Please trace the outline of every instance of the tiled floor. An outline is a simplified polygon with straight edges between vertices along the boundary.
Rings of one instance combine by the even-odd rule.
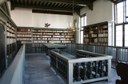
[[[56,74],[54,72],[50,66],[50,64],[49,57],[44,54],[45,55],[28,55],[26,56],[25,73],[25,84],[65,84],[65,82]],[[111,77],[110,81],[101,81],[93,83],[88,83],[91,84],[115,84],[115,81],[118,77],[114,69],[112,69],[111,73]]]

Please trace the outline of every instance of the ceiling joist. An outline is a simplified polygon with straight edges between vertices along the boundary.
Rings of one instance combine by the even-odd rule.
[[[55,14],[68,15],[73,15],[73,13],[72,12],[68,12],[64,11],[66,12],[62,11],[58,11],[48,10],[40,10],[36,9],[38,10],[34,9],[33,8],[32,13],[44,13],[51,14]]]
[[[93,10],[93,2],[96,0],[9,0],[11,1],[12,9],[14,9],[16,7],[29,8],[43,10],[47,10],[47,11],[49,10],[53,12],[53,11],[57,12],[55,11],[59,12],[60,10],[61,14],[63,12],[64,14],[68,12],[69,13],[77,12],[78,15],[79,13],[81,8],[85,7],[86,5],[89,9]]]

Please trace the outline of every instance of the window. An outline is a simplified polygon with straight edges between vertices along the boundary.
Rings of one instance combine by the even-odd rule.
[[[126,2],[126,15],[128,18],[128,0]]]
[[[128,47],[128,0],[125,0],[116,4],[115,5],[116,9],[115,7],[116,11],[115,9],[115,21],[116,19],[115,23],[116,21],[115,26],[115,35],[116,33],[115,37],[116,35],[115,40],[116,45],[114,46]]]
[[[123,37],[122,39],[123,35],[123,30],[122,25],[120,25],[116,27],[116,46],[122,46],[122,45]]]
[[[118,4],[117,5],[117,23],[122,23],[123,21],[123,2],[122,2]]]
[[[128,47],[128,24],[126,24],[125,27],[125,46]]]
[[[114,27],[113,23],[108,23],[108,45],[110,46],[114,46]]]
[[[86,14],[83,14],[80,18],[79,23],[80,21],[80,43],[83,43],[83,26],[86,26],[87,24],[87,18]]]

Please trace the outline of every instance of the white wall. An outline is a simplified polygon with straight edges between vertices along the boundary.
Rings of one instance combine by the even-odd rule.
[[[13,19],[17,26],[33,27],[44,27],[44,24],[47,23],[52,24],[48,27],[51,28],[66,28],[70,26],[72,22],[72,16],[68,15],[64,15],[52,14],[38,13],[32,13],[32,9],[17,8],[16,9],[11,11],[11,18]]]
[[[85,13],[86,13],[87,17],[87,25],[101,22],[106,21],[112,21],[113,19],[113,3],[111,1],[107,0],[96,0],[93,5],[93,10],[88,9],[87,7],[82,9],[81,11],[81,15]]]
[[[11,13],[11,17],[18,27],[19,26],[24,26],[31,27],[32,25],[32,10],[28,9],[14,9],[16,10],[12,10]]]

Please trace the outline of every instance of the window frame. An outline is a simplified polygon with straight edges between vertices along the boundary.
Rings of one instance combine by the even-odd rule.
[[[115,18],[115,29],[114,33],[115,31],[114,35],[115,33],[114,37],[115,35],[114,44],[115,42],[114,46],[118,46],[116,40],[117,42],[116,34],[116,30],[117,26],[122,25],[122,46],[119,47],[128,47],[128,46],[125,46],[125,25],[128,24],[128,17],[126,13],[127,13],[127,10],[128,8],[125,7],[128,7],[128,4],[126,4],[126,1],[128,1],[128,0],[124,0],[123,1],[116,3],[115,2],[114,8],[115,12],[114,10],[115,14],[114,13]],[[119,23],[117,22],[118,16],[117,18],[118,13],[117,10],[118,6],[117,8],[118,3],[120,3],[123,2],[123,22]],[[128,3],[128,2],[127,2],[127,3]]]

